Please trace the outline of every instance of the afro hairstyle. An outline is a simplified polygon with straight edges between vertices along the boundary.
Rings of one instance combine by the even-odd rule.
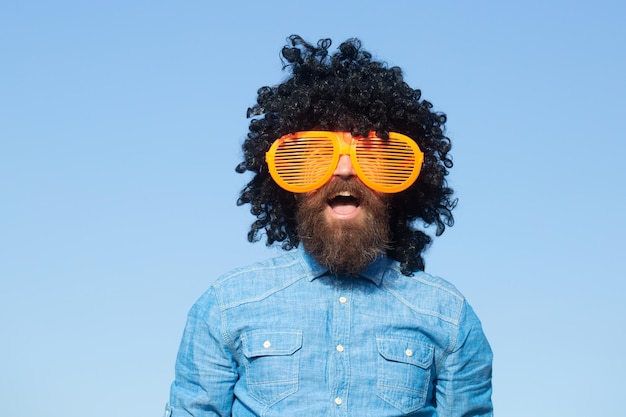
[[[289,76],[281,83],[272,87],[266,86],[259,89],[256,104],[248,109],[249,131],[243,145],[243,160],[235,170],[240,173],[250,171],[254,176],[243,189],[237,201],[237,205],[251,204],[250,212],[256,217],[247,236],[250,242],[259,241],[264,231],[269,246],[279,241],[283,249],[290,250],[299,245],[295,215],[297,204],[293,194],[279,187],[271,177],[265,159],[265,154],[276,139],[288,133],[310,130],[347,131],[356,136],[366,135],[372,130],[385,139],[391,131],[404,134],[415,140],[424,153],[423,167],[416,182],[405,191],[391,195],[390,212],[391,247],[386,251],[389,257],[399,262],[405,276],[424,269],[423,252],[433,240],[422,229],[435,224],[437,237],[454,222],[451,211],[457,204],[445,178],[453,164],[450,156],[451,142],[444,134],[445,114],[433,111],[431,102],[421,99],[421,91],[410,87],[404,80],[402,70],[372,59],[372,54],[362,49],[360,40],[353,38],[343,42],[333,54],[329,53],[331,39],[322,39],[314,45],[293,34],[281,51],[282,66]]]

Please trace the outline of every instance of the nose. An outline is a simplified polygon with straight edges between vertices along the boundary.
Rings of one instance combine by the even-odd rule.
[[[340,156],[337,166],[333,174],[335,176],[341,177],[345,179],[356,175],[350,156],[345,154]]]

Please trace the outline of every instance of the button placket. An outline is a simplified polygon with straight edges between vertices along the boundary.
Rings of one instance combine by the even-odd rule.
[[[333,371],[331,375],[330,385],[333,391],[333,401],[336,407],[335,413],[336,417],[343,417],[347,416],[348,410],[346,401],[348,394],[348,388],[350,384],[350,356],[348,352],[351,330],[351,304],[349,301],[353,295],[352,288],[354,284],[348,281],[344,281],[335,287],[335,291],[333,307],[332,332],[332,339],[335,351],[330,361]]]

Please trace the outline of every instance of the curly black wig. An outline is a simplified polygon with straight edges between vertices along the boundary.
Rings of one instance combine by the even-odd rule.
[[[278,186],[270,176],[265,159],[265,154],[276,139],[288,133],[309,130],[349,131],[354,135],[366,135],[373,130],[384,138],[392,131],[404,134],[414,139],[424,153],[424,163],[418,180],[405,191],[391,195],[391,246],[387,255],[400,262],[404,274],[409,275],[414,271],[424,269],[423,251],[431,242],[431,238],[417,227],[421,224],[424,228],[436,224],[436,236],[442,235],[446,226],[453,226],[452,208],[457,204],[445,178],[453,164],[449,153],[451,146],[450,139],[444,135],[445,114],[433,111],[431,103],[421,99],[421,91],[410,87],[404,80],[401,69],[372,59],[372,54],[362,49],[359,39],[350,39],[341,44],[335,53],[329,54],[331,39],[322,39],[314,46],[296,35],[291,35],[281,53],[283,66],[290,74],[284,82],[272,87],[263,87],[258,90],[257,104],[248,109],[249,131],[242,146],[244,160],[235,168],[240,174],[250,170],[255,175],[241,192],[236,205],[251,204],[250,212],[257,218],[247,235],[250,242],[260,241],[261,231],[265,232],[268,246],[280,241],[284,250],[290,250],[300,244],[295,220],[296,200],[292,194]]]

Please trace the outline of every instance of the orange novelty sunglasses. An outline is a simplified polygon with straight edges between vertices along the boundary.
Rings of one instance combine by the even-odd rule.
[[[316,131],[302,131],[282,136],[274,142],[267,153],[266,158],[271,176],[277,184],[286,190],[296,193],[303,193],[318,189],[331,179],[339,161],[340,155],[349,155],[358,178],[371,189],[384,193],[395,193],[405,190],[413,184],[419,175],[424,157],[418,145],[410,137],[390,131],[388,139],[379,138],[373,131],[366,137],[354,137],[348,132]]]

